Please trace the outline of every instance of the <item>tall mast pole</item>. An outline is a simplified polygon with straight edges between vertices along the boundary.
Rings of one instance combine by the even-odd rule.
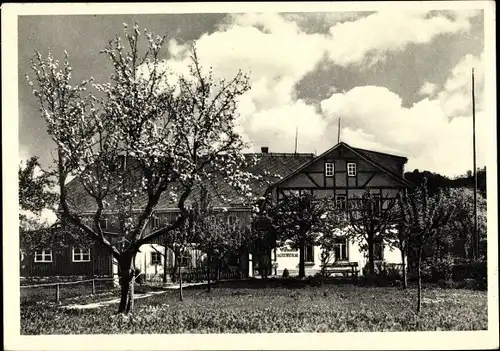
[[[475,248],[475,258],[479,258],[479,237],[478,233],[477,198],[477,177],[476,154],[476,137],[475,114],[475,97],[474,74],[474,68],[472,68],[472,108],[473,130],[473,166],[474,188],[474,224]]]
[[[298,126],[296,126],[296,130],[295,141],[295,153],[297,153],[297,149],[298,137]]]

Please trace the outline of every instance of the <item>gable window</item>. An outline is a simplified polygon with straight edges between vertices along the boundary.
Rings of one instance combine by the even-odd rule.
[[[347,241],[348,240],[344,237],[338,237],[334,239],[333,247],[333,251],[335,259],[335,261],[343,261],[348,260]]]
[[[158,252],[154,251],[156,252],[151,252],[151,265],[160,265],[162,261],[162,255]]]
[[[347,172],[349,177],[353,177],[356,176],[356,163],[347,163]]]
[[[304,254],[305,252],[304,262],[307,263],[314,263],[314,246],[310,245],[306,245]]]
[[[107,229],[108,221],[107,219],[101,219],[99,223],[100,223],[101,229],[103,230]]]
[[[74,248],[73,247],[72,254],[72,258],[73,262],[90,262],[90,249]]]
[[[334,175],[334,163],[325,163],[325,176],[330,177]]]
[[[340,210],[345,210],[347,208],[346,203],[346,196],[344,195],[336,195],[336,204],[337,208],[342,209]]]
[[[35,251],[35,262],[52,262],[52,250],[48,249],[45,250]]]

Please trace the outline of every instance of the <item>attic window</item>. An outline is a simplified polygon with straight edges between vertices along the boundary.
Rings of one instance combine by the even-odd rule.
[[[334,176],[334,163],[325,163],[325,175],[328,177]]]
[[[347,163],[347,169],[348,175],[349,177],[353,177],[356,176],[356,163]]]

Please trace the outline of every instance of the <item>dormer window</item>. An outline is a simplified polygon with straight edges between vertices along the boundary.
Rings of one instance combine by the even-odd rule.
[[[334,163],[325,163],[325,174],[327,177],[331,177],[334,176]]]
[[[356,163],[347,163],[347,172],[349,177],[353,177],[356,176]]]

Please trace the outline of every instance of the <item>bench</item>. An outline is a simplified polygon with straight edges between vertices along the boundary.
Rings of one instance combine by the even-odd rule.
[[[359,271],[358,262],[350,262],[339,261],[332,263],[325,266],[323,270],[327,275],[328,276],[335,273],[342,273],[344,277],[345,276],[349,276],[349,275],[354,278],[358,278]]]

